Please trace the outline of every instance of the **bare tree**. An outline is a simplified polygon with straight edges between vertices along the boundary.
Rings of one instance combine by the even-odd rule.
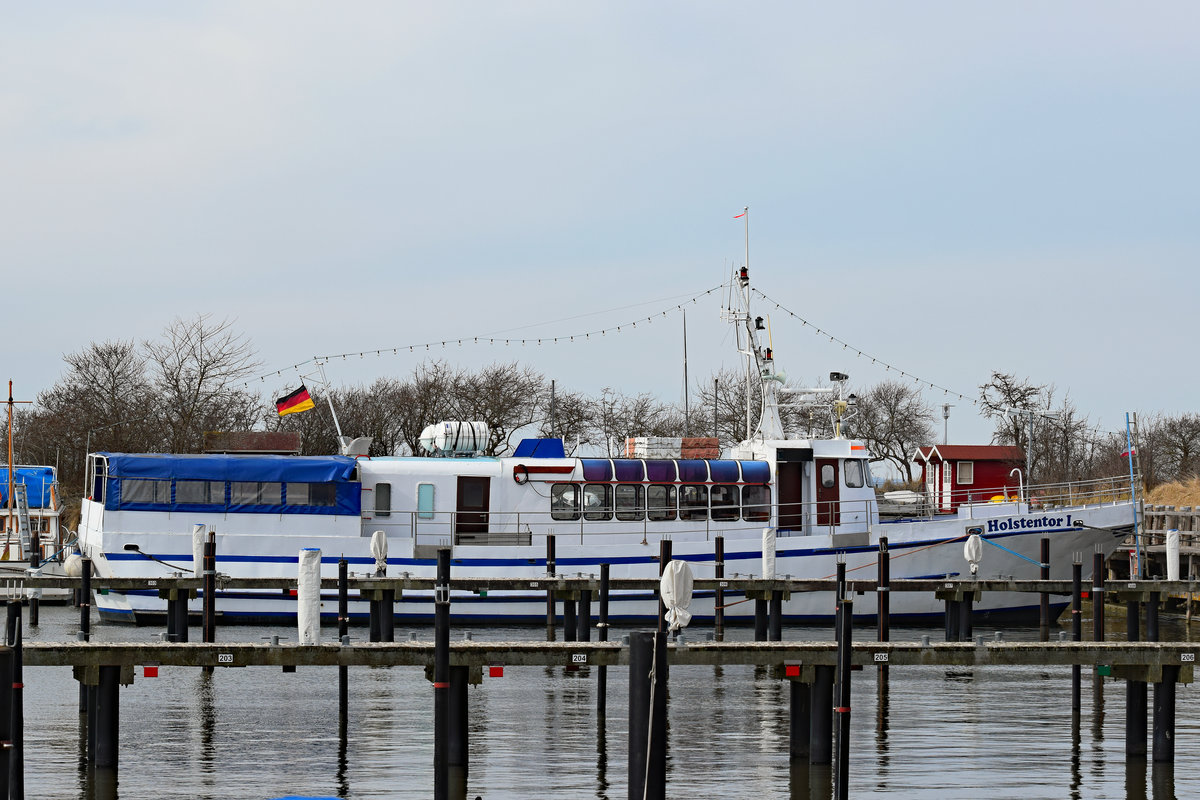
[[[176,319],[164,331],[162,341],[145,341],[143,346],[161,404],[160,411],[169,452],[186,453],[200,450],[205,430],[248,429],[262,416],[263,401],[243,387],[244,382],[259,367],[250,344],[243,334],[235,333],[229,320],[213,322],[210,314],[198,314],[189,319]]]
[[[489,455],[503,455],[513,448],[512,438],[521,429],[531,425],[538,419],[544,402],[548,397],[548,388],[542,375],[529,367],[522,367],[514,362],[509,364],[493,364],[474,374],[464,375],[450,401],[458,419],[483,421],[489,426],[489,441],[485,452]]]
[[[857,414],[848,423],[854,438],[863,440],[872,456],[872,461],[885,461],[894,465],[905,477],[906,482],[911,484],[914,479],[911,457],[916,447],[933,441],[935,436],[933,409],[923,398],[919,389],[908,382],[891,380],[878,383],[857,396]]]

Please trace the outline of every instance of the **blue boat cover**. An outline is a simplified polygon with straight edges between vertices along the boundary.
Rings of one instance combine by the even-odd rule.
[[[55,483],[54,468],[47,466],[36,466],[24,467],[18,466],[13,477],[15,483],[24,484],[27,488],[28,503],[30,508],[51,508],[51,486]],[[7,466],[0,466],[0,506],[8,506],[8,488],[9,474]]]
[[[164,479],[288,482],[304,482],[317,483],[349,480],[356,465],[356,459],[342,456],[299,456],[198,454],[186,455],[164,454],[130,454],[101,452],[108,460],[108,473],[110,477]]]
[[[565,450],[562,438],[527,438],[521,440],[514,452],[512,457],[521,458],[565,458]]]
[[[107,458],[108,468],[105,496],[105,509],[138,510],[238,511],[268,513],[359,515],[361,507],[361,489],[358,483],[351,480],[357,461],[352,458],[341,456],[298,456],[199,454],[186,455],[166,454],[131,454],[103,452],[96,454]],[[130,479],[165,481],[194,481],[296,484],[332,484],[336,488],[333,504],[303,504],[281,503],[279,498],[255,504],[228,504],[225,496],[203,503],[180,503],[173,500],[131,500],[122,498],[121,481]]]

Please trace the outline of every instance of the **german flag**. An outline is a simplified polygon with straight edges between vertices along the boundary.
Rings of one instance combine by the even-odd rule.
[[[289,414],[302,412],[314,408],[314,403],[308,391],[303,384],[299,389],[278,399],[276,405],[279,416],[284,416]]]

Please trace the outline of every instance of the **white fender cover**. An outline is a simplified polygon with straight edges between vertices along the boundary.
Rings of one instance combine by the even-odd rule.
[[[693,575],[687,562],[672,560],[667,566],[660,579],[660,595],[667,610],[665,617],[669,631],[677,631],[687,626],[692,617],[689,608],[693,590]]]
[[[376,575],[381,575],[386,574],[388,550],[388,543],[386,534],[381,530],[375,530],[371,537],[370,550],[375,560]]]
[[[775,578],[776,574],[776,534],[773,528],[768,527],[763,529],[762,540],[762,578],[765,580],[771,580]]]
[[[203,565],[204,547],[206,539],[206,526],[203,524],[194,524],[192,534],[193,560],[193,568],[194,576],[199,577],[203,575]]]
[[[967,539],[964,545],[964,557],[969,563],[971,575],[977,574],[982,554],[982,542],[979,534],[971,534]]]
[[[300,644],[317,644],[319,640],[320,623],[321,559],[321,550],[317,548],[306,548],[299,551],[298,581],[297,588],[298,618],[298,640]]]

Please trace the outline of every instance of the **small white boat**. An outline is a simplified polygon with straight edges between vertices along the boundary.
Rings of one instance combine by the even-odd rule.
[[[541,578],[547,574],[548,540],[553,537],[556,574],[595,575],[608,563],[613,577],[658,577],[659,541],[671,539],[673,559],[687,561],[696,577],[715,576],[717,537],[723,539],[725,576],[759,577],[773,544],[775,577],[831,578],[843,558],[850,578],[874,578],[881,536],[888,539],[892,579],[968,576],[963,543],[975,533],[983,545],[978,577],[1038,578],[1041,538],[1050,540],[1051,577],[1069,579],[1073,553],[1085,553],[1084,572],[1090,576],[1092,552],[1110,554],[1133,529],[1134,509],[1128,476],[1067,487],[1028,487],[1012,501],[960,505],[954,512],[881,520],[864,444],[838,436],[826,440],[787,436],[779,419],[777,395],[784,383],[749,311],[749,277],[744,267],[732,278],[742,306],[732,317],[743,328],[762,380],[762,415],[757,431],[725,458],[668,456],[659,443],[624,458],[569,458],[558,439],[525,440],[510,457],[477,456],[478,423],[442,423],[428,430],[429,457],[366,458],[241,455],[89,454],[89,493],[82,503],[79,542],[100,576],[153,578],[192,571],[194,526],[216,532],[218,571],[233,576],[296,576],[299,550],[320,548],[324,576],[335,577],[341,557],[362,575],[376,571],[370,541],[377,530],[387,535],[387,573],[434,577],[437,549],[451,547],[453,576]],[[544,591],[454,595],[451,614],[472,620],[545,621]],[[295,597],[281,592],[221,591],[216,608],[227,622],[295,617]],[[95,600],[102,618],[139,622],[165,614],[165,601],[151,588],[144,591],[100,594]],[[611,596],[610,618],[616,621],[654,618],[658,600],[650,593],[624,592]],[[833,605],[825,594],[794,594],[782,604],[785,619],[814,621],[831,618]],[[1036,614],[1038,596],[987,592],[975,610],[993,614]],[[898,619],[939,615],[943,605],[932,596],[896,592],[890,610]],[[432,619],[433,593],[407,592],[396,603],[397,618]],[[713,596],[698,591],[690,608],[700,620],[713,617]],[[752,618],[753,603],[729,605],[726,619]],[[855,603],[856,614],[874,614],[874,598],[867,594]],[[355,600],[350,613],[365,616],[367,602]],[[330,596],[322,613],[334,617],[337,605]],[[847,403],[834,402],[840,420]]]

